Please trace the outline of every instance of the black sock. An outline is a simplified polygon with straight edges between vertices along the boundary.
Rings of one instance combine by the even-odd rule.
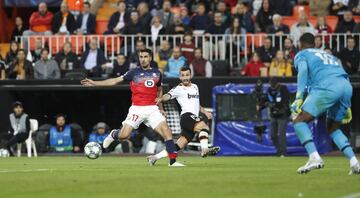
[[[118,136],[120,132],[120,129],[117,129],[116,131],[111,134],[112,138],[116,140],[120,139],[119,138],[119,136]]]
[[[168,152],[168,156],[170,161],[170,165],[171,165],[176,162],[177,153],[176,151],[176,147],[172,139],[170,140],[165,141],[166,151]]]
[[[176,150],[177,151],[181,150],[181,148],[177,145],[179,144],[175,144]]]

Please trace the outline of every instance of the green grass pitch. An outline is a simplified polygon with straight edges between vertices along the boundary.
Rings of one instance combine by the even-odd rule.
[[[287,197],[356,197],[360,197],[360,175],[348,175],[349,168],[348,161],[345,157],[325,157],[325,168],[311,172],[306,175],[298,175],[295,170],[306,161],[306,157],[287,157],[283,158],[273,157],[212,157],[203,159],[199,157],[180,157],[179,160],[188,166],[183,168],[167,166],[167,160],[163,160],[153,167],[149,167],[144,157],[127,157],[121,156],[111,157],[105,156],[95,160],[91,160],[83,157],[0,158],[0,198],[31,197],[37,198],[42,197],[83,197],[87,198],[94,197],[114,197],[128,198],[132,197],[169,198],[177,197],[186,198],[195,198],[204,197],[208,198],[251,197]]]

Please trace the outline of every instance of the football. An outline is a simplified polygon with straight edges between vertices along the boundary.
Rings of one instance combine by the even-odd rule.
[[[102,153],[102,149],[101,145],[95,142],[90,142],[86,144],[84,148],[84,154],[88,157],[86,158],[93,159],[97,159]]]
[[[8,150],[6,149],[0,149],[0,157],[5,157],[3,158],[8,157],[10,156],[10,155]]]

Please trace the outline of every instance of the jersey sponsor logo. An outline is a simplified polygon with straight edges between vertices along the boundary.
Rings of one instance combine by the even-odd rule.
[[[188,92],[188,99],[199,99],[199,94],[189,94]]]
[[[145,87],[154,87],[155,83],[154,80],[150,79],[151,80],[146,80],[144,83]]]

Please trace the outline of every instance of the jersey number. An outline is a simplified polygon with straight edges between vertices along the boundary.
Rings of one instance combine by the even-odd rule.
[[[132,114],[132,121],[135,122],[138,120],[139,116],[135,114]]]
[[[334,60],[332,56],[328,54],[324,53],[320,53],[318,52],[314,54],[319,57],[323,62],[326,65],[339,65],[338,61]]]

